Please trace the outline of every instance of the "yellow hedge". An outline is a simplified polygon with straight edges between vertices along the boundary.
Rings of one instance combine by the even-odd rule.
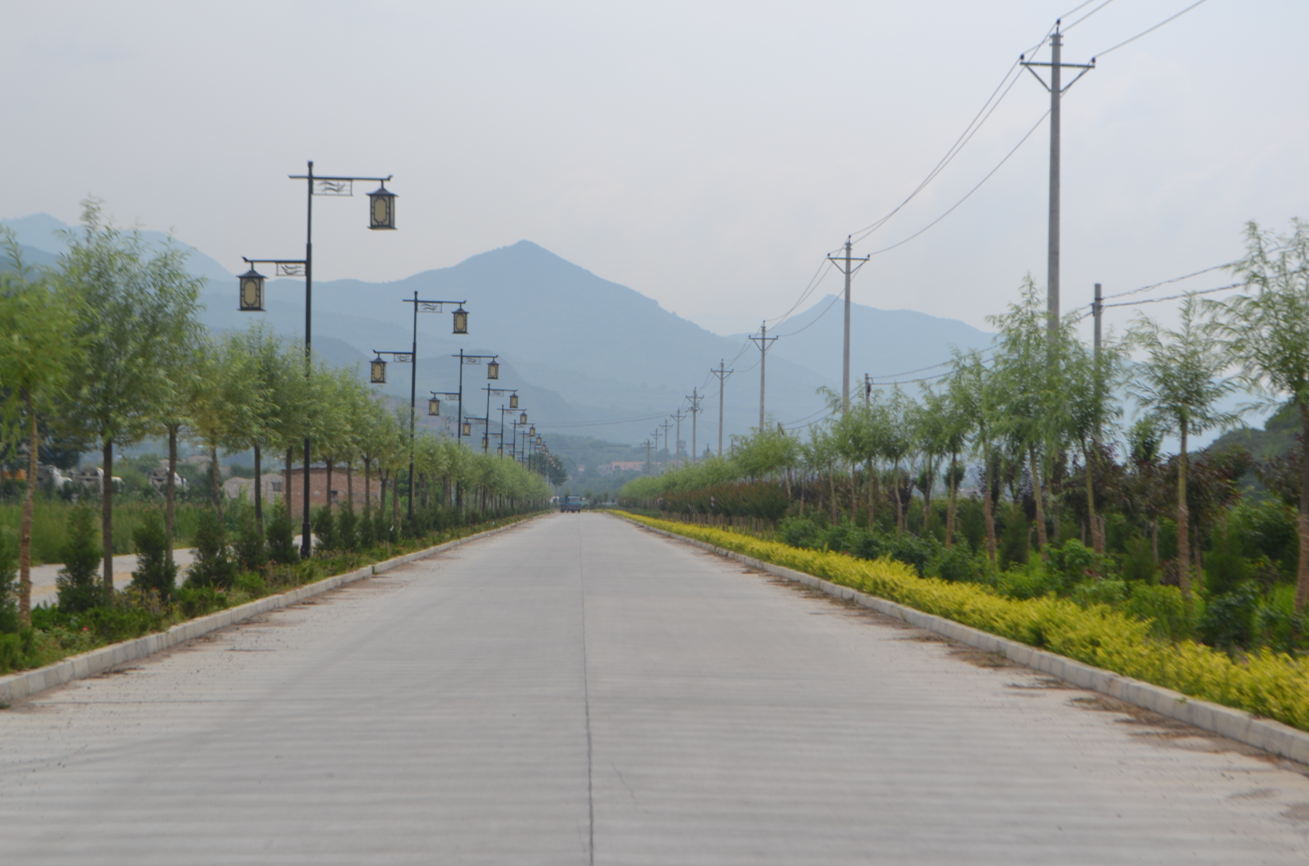
[[[1102,605],[1084,609],[1071,601],[1054,597],[1017,601],[997,595],[985,586],[918,577],[910,567],[887,559],[867,562],[839,553],[801,549],[720,529],[665,521],[628,514],[628,519],[815,576],[920,610],[1124,675],[1309,730],[1309,665],[1302,659],[1264,649],[1240,661],[1193,641],[1168,643],[1149,637],[1149,624]]]

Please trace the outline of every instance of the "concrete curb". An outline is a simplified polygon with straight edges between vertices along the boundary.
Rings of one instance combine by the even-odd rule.
[[[498,533],[514,529],[535,518],[477,533],[432,547],[363,567],[355,571],[330,577],[242,605],[175,625],[166,631],[96,649],[41,668],[0,677],[0,704],[8,704],[74,680],[90,677],[267,612],[289,606],[354,582]]]
[[[1190,697],[1168,689],[1120,675],[855,590],[798,571],[756,559],[694,539],[627,520],[637,527],[705,550],[790,581],[812,587],[837,598],[850,601],[975,648],[1000,654],[1009,660],[1066,681],[1081,688],[1097,692],[1303,764],[1309,764],[1309,733],[1247,712]]]

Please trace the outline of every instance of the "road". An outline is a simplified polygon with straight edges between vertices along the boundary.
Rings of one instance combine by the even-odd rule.
[[[57,604],[57,576],[63,566],[59,563],[34,566],[31,569],[32,593],[32,606]],[[132,578],[131,572],[137,567],[137,554],[114,555],[113,560],[114,584],[116,589],[122,589],[130,585]],[[186,567],[194,561],[194,550],[190,548],[174,549],[174,561],[180,566],[176,581],[180,584],[184,581]]]
[[[1309,863],[1309,779],[1288,764],[1187,728],[1119,711],[1098,697],[938,640],[890,619],[832,601],[602,515],[553,515],[215,635],[120,673],[68,685],[0,713],[0,838],[5,862],[29,864],[416,864]]]

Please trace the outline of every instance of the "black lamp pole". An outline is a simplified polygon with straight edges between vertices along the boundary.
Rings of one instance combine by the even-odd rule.
[[[368,194],[370,201],[370,229],[395,230],[395,194],[385,189],[385,183],[392,179],[375,177],[316,176],[313,171],[314,162],[309,160],[307,175],[290,175],[292,179],[305,179],[307,183],[307,210],[305,258],[301,260],[244,260],[252,265],[256,263],[276,264],[278,276],[303,276],[305,280],[305,376],[308,385],[312,370],[312,205],[315,195],[353,197],[353,185],[356,181],[379,182],[379,189]],[[312,554],[311,495],[311,438],[307,432],[304,439],[303,514],[301,556],[307,558]],[[252,269],[240,277],[241,295],[239,309],[246,311],[263,311],[263,277]]]

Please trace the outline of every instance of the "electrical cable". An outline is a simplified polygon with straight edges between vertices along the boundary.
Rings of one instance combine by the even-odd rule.
[[[1122,302],[1111,304],[1101,304],[1106,308],[1112,307],[1131,306],[1154,303],[1184,298],[1190,295],[1204,295],[1244,287],[1246,282],[1240,282],[1223,286],[1157,298],[1144,299],[1136,301]]]
[[[1197,1],[1171,16],[1130,38],[1111,47],[1111,48],[1098,52],[1094,57],[1102,57],[1116,50],[1129,44],[1178,18],[1206,2],[1208,0],[1197,0]]]
[[[1192,273],[1159,282],[1128,291],[1104,296],[1102,300],[1132,295],[1151,290],[1166,285],[1174,283],[1217,270],[1229,268],[1236,263],[1227,263],[1209,267]]]
[[[1105,0],[1101,4],[1091,11],[1079,18],[1075,21],[1063,28],[1064,33],[1072,29],[1076,26],[1111,4],[1115,0]],[[1081,9],[1094,0],[1088,0],[1088,3],[1084,3],[1077,8]]]
[[[962,198],[934,220],[915,233],[889,246],[868,253],[868,255],[877,255],[894,249],[914,239],[936,225],[966,201],[1000,169],[1035,132],[1051,113],[1048,109],[1020,140],[992,170]]]

